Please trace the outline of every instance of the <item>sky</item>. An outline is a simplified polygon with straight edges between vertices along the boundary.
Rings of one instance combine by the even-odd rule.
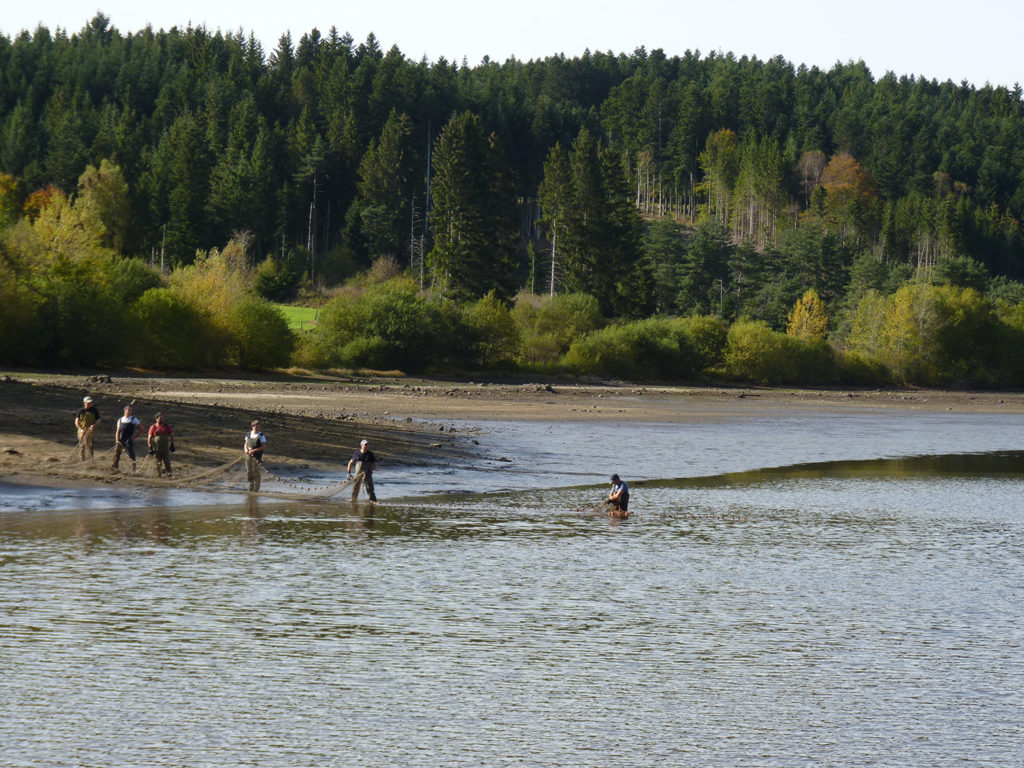
[[[814,4],[763,0],[647,0],[635,4],[602,0],[515,0],[507,2],[472,0],[372,0],[293,4],[276,0],[178,0],[159,4],[137,0],[108,0],[98,7],[121,33],[135,32],[150,24],[156,30],[190,25],[255,35],[269,55],[283,33],[290,32],[294,42],[315,27],[324,34],[333,26],[362,43],[373,32],[384,51],[395,45],[409,59],[447,60],[477,65],[485,55],[496,61],[537,59],[560,53],[572,58],[587,50],[629,54],[642,45],[649,51],[659,48],[670,56],[690,51],[720,51],[766,59],[779,55],[793,63],[828,69],[837,62],[864,60],[877,80],[887,72],[982,85],[988,83],[1010,87],[1024,80],[1024,56],[1018,54],[1024,7],[1018,0],[860,0],[840,3],[824,0]],[[11,2],[0,17],[0,32],[9,37],[41,25],[75,34],[96,14],[78,0],[47,0],[41,3]]]

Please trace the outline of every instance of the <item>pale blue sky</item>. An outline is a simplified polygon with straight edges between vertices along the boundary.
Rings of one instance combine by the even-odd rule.
[[[1024,80],[1024,58],[1018,52],[1024,5],[1003,0],[952,1],[861,0],[857,2],[779,3],[766,0],[653,0],[632,3],[603,0],[517,0],[507,3],[472,0],[364,0],[358,3],[283,3],[278,0],[180,0],[158,4],[135,0],[107,0],[98,6],[122,32],[137,31],[149,23],[156,29],[191,24],[255,34],[269,54],[284,31],[290,31],[295,41],[315,26],[324,33],[333,25],[362,42],[373,31],[385,50],[395,44],[408,58],[446,59],[477,64],[485,54],[500,62],[511,56],[525,60],[562,52],[571,57],[587,49],[628,53],[642,45],[649,49],[661,48],[670,55],[690,50],[719,50],[768,58],[779,54],[793,62],[828,68],[837,61],[863,59],[877,79],[887,71],[939,79],[1011,86]],[[0,32],[10,37],[41,24],[75,33],[96,13],[78,0],[48,0],[44,3],[10,2],[0,17]]]

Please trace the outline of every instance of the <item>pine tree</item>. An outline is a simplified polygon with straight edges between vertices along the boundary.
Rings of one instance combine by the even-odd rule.
[[[516,235],[514,203],[496,144],[484,134],[479,118],[469,111],[453,116],[439,136],[433,154],[434,181],[432,187],[434,244],[426,258],[437,285],[446,293],[456,298],[477,298],[494,289],[500,297],[509,293],[514,266],[514,248]]]
[[[205,241],[206,226],[205,203],[208,195],[209,173],[209,157],[202,124],[189,112],[179,118],[171,128],[165,139],[169,161],[167,172],[168,193],[166,215],[166,252],[171,264],[188,263]]]
[[[372,257],[385,256],[397,258],[408,235],[410,192],[408,182],[411,175],[408,159],[407,145],[411,132],[410,122],[405,115],[399,116],[392,110],[378,140],[372,140],[359,166],[358,203],[361,219],[361,229]]]

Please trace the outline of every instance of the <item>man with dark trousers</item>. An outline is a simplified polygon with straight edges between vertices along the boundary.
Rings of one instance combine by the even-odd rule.
[[[355,473],[355,481],[353,485],[352,500],[356,502],[361,486],[365,485],[370,501],[376,501],[372,474],[376,467],[376,456],[370,449],[368,440],[363,439],[358,450],[353,455],[348,464],[347,470],[349,479],[353,478],[353,469]]]

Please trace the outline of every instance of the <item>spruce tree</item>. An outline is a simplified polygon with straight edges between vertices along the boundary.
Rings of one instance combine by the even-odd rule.
[[[432,217],[434,244],[426,258],[436,283],[444,293],[457,298],[477,298],[494,289],[499,296],[510,292],[514,268],[515,222],[514,201],[498,148],[484,133],[479,118],[469,111],[453,116],[439,136],[433,154],[434,177],[431,192],[433,203]]]

